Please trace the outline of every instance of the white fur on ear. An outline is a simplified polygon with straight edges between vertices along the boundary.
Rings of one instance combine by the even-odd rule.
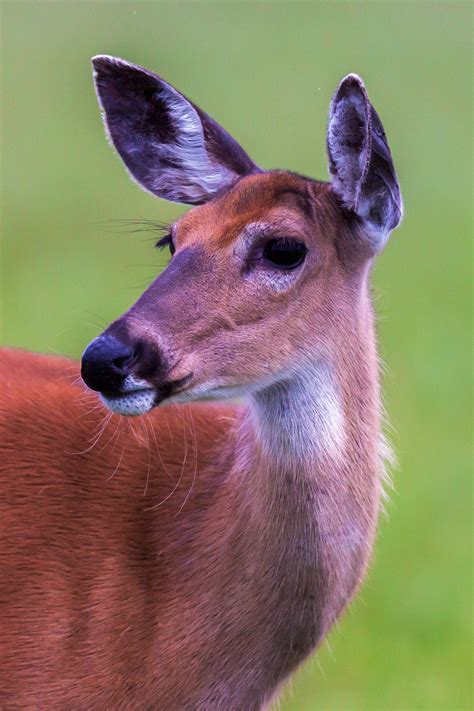
[[[231,136],[206,114],[168,83],[150,71],[117,58],[99,55],[93,58],[94,78],[107,135],[119,154],[132,178],[143,188],[162,198],[181,203],[198,204],[208,201],[217,193],[229,187],[240,177],[259,169]]]
[[[156,168],[150,171],[151,187],[152,192],[173,201],[197,204],[204,202],[224,187],[235,181],[236,175],[219,162],[213,162],[206,150],[202,124],[197,113],[190,103],[186,102],[171,86],[164,83],[159,97],[167,107],[169,115],[175,129],[175,140],[169,143],[153,141],[150,147],[156,158]]]

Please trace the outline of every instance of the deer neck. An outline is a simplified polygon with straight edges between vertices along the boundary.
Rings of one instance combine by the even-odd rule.
[[[379,505],[380,464],[379,459],[379,413],[377,371],[375,349],[368,339],[361,353],[353,352],[344,362],[353,364],[352,369],[342,369],[328,358],[317,354],[290,376],[253,396],[246,413],[237,458],[240,471],[247,469],[245,485],[251,492],[254,525],[259,529],[254,538],[261,541],[261,558],[271,570],[271,559],[278,562],[276,569],[280,578],[274,585],[287,590],[294,601],[300,600],[312,619],[318,618],[313,643],[323,636],[353,594],[363,575],[371,551]],[[251,473],[245,463],[253,462]]]

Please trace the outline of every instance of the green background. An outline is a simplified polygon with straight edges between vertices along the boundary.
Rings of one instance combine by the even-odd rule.
[[[105,141],[92,86],[89,59],[96,53],[114,54],[156,70],[222,123],[262,167],[282,167],[326,179],[325,128],[328,102],[340,78],[351,70],[361,74],[386,127],[403,191],[407,216],[380,258],[373,276],[382,356],[386,364],[385,400],[392,427],[391,438],[399,458],[387,519],[382,521],[374,563],[362,592],[324,646],[291,682],[281,704],[282,711],[332,709],[356,710],[471,709],[470,658],[471,623],[470,408],[470,319],[471,71],[471,6],[460,2],[152,2],[103,2],[2,2],[2,43],[3,119],[2,160],[2,342],[45,352],[77,355],[105,324],[123,311],[158,272],[165,258],[152,249],[152,235],[116,233],[115,218],[173,220],[184,208],[152,198],[133,185]]]

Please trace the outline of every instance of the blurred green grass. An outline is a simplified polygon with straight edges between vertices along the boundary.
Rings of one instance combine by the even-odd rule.
[[[146,235],[115,235],[111,219],[174,219],[184,208],[153,199],[132,185],[104,139],[91,81],[89,59],[96,53],[115,54],[157,70],[224,125],[262,167],[284,167],[326,179],[325,126],[329,99],[339,79],[350,70],[362,74],[387,131],[403,189],[407,217],[379,260],[374,277],[382,356],[386,363],[385,398],[394,432],[392,437],[400,462],[387,520],[382,521],[375,559],[364,589],[327,644],[297,675],[281,704],[282,711],[345,710],[463,710],[472,708],[471,665],[471,609],[472,535],[470,474],[471,404],[470,354],[471,102],[471,5],[466,2],[42,2],[2,2],[2,83],[3,89],[1,295],[2,343],[77,356],[101,327],[125,309],[164,265]]]

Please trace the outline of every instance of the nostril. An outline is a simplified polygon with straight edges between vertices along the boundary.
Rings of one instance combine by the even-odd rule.
[[[132,354],[123,355],[112,358],[111,363],[116,369],[121,370],[125,370],[127,366],[131,365],[132,359],[133,358]]]
[[[121,344],[122,348],[121,352],[116,352],[111,359],[111,365],[119,371],[125,374],[129,373],[140,357],[140,344],[139,343],[131,347]]]

